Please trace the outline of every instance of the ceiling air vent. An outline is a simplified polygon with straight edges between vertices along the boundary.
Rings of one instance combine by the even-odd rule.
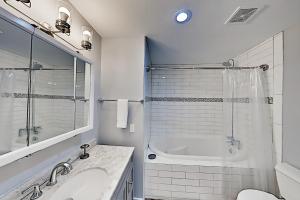
[[[238,7],[232,15],[226,20],[225,24],[230,24],[241,23],[245,23],[251,19],[258,10],[258,8],[242,8]]]

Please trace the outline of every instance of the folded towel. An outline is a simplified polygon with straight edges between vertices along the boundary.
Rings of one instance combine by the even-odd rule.
[[[128,109],[128,99],[118,99],[117,104],[117,128],[127,128]]]

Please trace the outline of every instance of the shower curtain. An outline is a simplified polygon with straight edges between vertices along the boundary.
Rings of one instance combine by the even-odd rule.
[[[246,69],[240,70],[226,69],[223,73],[223,89],[224,137],[224,154],[223,158],[226,167],[230,169],[223,181],[224,193],[228,200],[234,200],[238,192],[244,189],[256,189],[275,194],[275,178],[273,161],[272,128],[272,124],[270,106],[266,101],[267,96],[265,91],[264,84],[266,83],[265,78],[261,69]]]

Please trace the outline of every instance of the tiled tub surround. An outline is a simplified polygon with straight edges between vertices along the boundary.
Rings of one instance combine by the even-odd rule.
[[[223,134],[223,107],[222,103],[223,91],[223,87],[222,70],[151,70],[152,79],[151,86],[152,93],[151,124],[151,135],[159,136],[171,134],[207,134],[216,135]],[[264,85],[266,96],[273,100],[274,98],[274,105],[270,105],[273,114],[271,116],[273,123],[273,129],[276,158],[279,163],[281,159],[282,133],[282,89],[283,67],[283,32],[281,32],[239,55],[235,58],[236,66],[243,66],[245,67],[258,66],[262,64],[268,64],[270,69],[263,73],[265,82]],[[244,104],[235,104],[238,108],[241,118],[233,119],[240,121],[241,126],[236,126],[237,132],[244,130],[243,124],[247,124],[247,114],[243,110]],[[237,113],[233,115],[237,117]]]
[[[166,163],[165,158],[159,157],[156,161],[147,160],[145,164],[145,197],[152,199],[164,199],[181,200],[185,199],[216,200],[227,200],[225,193],[230,199],[235,200],[237,193],[244,188],[248,188],[251,187],[252,171],[246,168],[232,167],[212,166],[217,163],[211,162],[211,167],[207,161],[202,164],[190,163],[193,165],[183,165],[179,162],[173,161],[170,162],[174,164],[162,164]],[[181,162],[188,162],[181,160]]]
[[[72,163],[73,169],[70,173],[64,176],[58,176],[58,183],[55,185],[50,187],[46,186],[41,187],[44,195],[39,199],[43,200],[47,200],[64,182],[73,177],[77,174],[87,169],[92,168],[101,168],[105,170],[112,179],[112,181],[107,190],[103,194],[99,194],[99,200],[110,200],[114,193],[133,154],[134,148],[132,147],[112,146],[100,145],[96,145],[89,151],[90,157],[84,160],[77,159]],[[34,183],[42,183],[45,179],[49,177],[50,169],[48,169],[44,174],[34,178],[26,183],[22,187],[18,188],[1,198],[1,200],[12,200],[21,199],[24,195],[21,194],[21,191],[25,189]],[[30,195],[24,199],[25,200],[29,200]]]
[[[223,137],[219,135],[189,135],[184,136],[178,135],[160,137],[156,136],[151,136],[151,140],[149,145],[148,154],[156,153],[156,160],[146,159],[145,176],[145,196],[149,198],[160,199],[183,199],[218,200],[235,200],[237,193],[243,189],[252,187],[250,184],[253,179],[252,174],[252,169],[250,169],[245,159],[243,148],[237,153],[233,155],[227,155],[225,160]]]
[[[199,135],[219,136],[223,134],[224,121],[223,120],[223,104],[221,100],[223,96],[222,85],[222,70],[201,70],[200,72],[196,70],[152,70],[152,92],[151,135],[151,139],[156,138],[166,138],[174,136],[187,135],[193,137]],[[197,159],[197,163],[185,158],[179,159],[173,158],[183,153],[181,152],[162,152],[170,155],[163,154],[161,155],[156,151],[158,157],[154,160],[145,160],[145,195],[147,198],[160,199],[190,199],[213,200],[225,200],[222,193],[222,188],[220,179],[228,181],[242,180],[243,185],[238,185],[232,191],[233,197],[240,189],[250,188],[249,184],[251,179],[251,169],[236,167],[219,167],[227,165],[209,161]],[[280,33],[256,46],[248,50],[235,58],[236,65],[248,67],[253,66],[258,66],[262,64],[268,64],[270,69],[263,73],[265,80],[264,85],[266,96],[274,100],[274,105],[269,105],[273,114],[270,116],[273,120],[274,148],[277,162],[281,161],[281,128],[282,124],[281,115],[282,78],[283,60],[283,33]],[[248,112],[247,105],[243,102],[239,101],[236,105],[236,111],[240,112],[234,114],[234,122],[239,121],[239,124],[235,123],[236,134],[243,135],[243,131],[248,124]],[[154,153],[150,149],[148,153]]]

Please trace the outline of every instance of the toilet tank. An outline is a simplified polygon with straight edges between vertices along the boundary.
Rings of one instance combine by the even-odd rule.
[[[286,163],[281,163],[275,166],[276,172],[277,180],[279,187],[279,189],[281,196],[287,200],[300,200],[300,170]]]

